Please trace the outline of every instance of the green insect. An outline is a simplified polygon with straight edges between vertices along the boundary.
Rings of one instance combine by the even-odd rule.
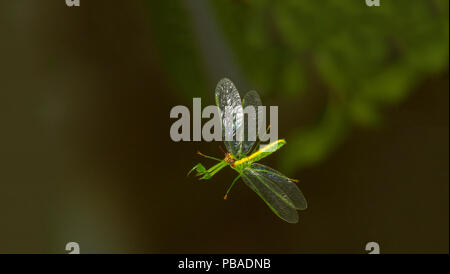
[[[283,138],[258,149],[259,142],[251,141],[248,135],[248,121],[244,122],[243,107],[252,106],[256,108],[261,105],[260,97],[256,91],[250,91],[244,97],[242,103],[237,89],[229,79],[225,78],[219,81],[215,90],[215,97],[222,121],[222,135],[229,134],[236,136],[238,130],[244,130],[244,136],[243,141],[224,141],[226,147],[229,152],[225,152],[225,158],[221,159],[205,155],[199,152],[197,154],[219,162],[207,170],[201,163],[196,165],[189,171],[188,176],[194,169],[201,180],[206,180],[211,178],[224,167],[229,166],[237,172],[238,176],[233,180],[224,197],[226,200],[230,191],[238,179],[241,178],[247,186],[257,193],[273,212],[282,219],[290,223],[298,223],[298,217],[297,210],[303,210],[307,208],[307,204],[306,200],[296,184],[299,181],[287,177],[279,172],[256,162],[268,156],[287,143]],[[231,115],[225,115],[225,109],[232,112]],[[257,123],[258,118],[256,115],[254,123]]]

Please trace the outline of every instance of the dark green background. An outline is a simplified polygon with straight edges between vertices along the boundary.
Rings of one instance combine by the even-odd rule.
[[[67,8],[63,0],[30,1],[1,1],[0,6],[0,253],[63,253],[66,242],[79,242],[82,253],[112,252],[117,253],[243,252],[264,253],[363,253],[366,242],[377,241],[384,253],[412,253],[449,252],[449,172],[448,1],[381,1],[381,7],[366,7],[364,0],[329,1],[264,1],[236,0],[206,1],[185,0],[163,1],[81,1],[81,8]],[[219,143],[193,142],[173,143],[169,135],[169,110],[176,105],[192,106],[192,97],[201,97],[204,104],[214,104],[213,89],[221,77],[231,77],[242,94],[251,88],[259,91],[265,105],[279,105],[279,136],[287,139],[288,144],[263,162],[292,177],[297,178],[309,204],[296,225],[287,224],[275,216],[257,196],[242,183],[237,184],[227,202],[221,198],[235,174],[226,169],[205,184],[184,175],[198,161],[197,150],[220,157]]]

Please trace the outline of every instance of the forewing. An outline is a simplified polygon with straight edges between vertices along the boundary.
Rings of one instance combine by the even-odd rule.
[[[244,140],[242,143],[241,154],[247,155],[249,151],[255,142],[258,135],[258,117],[260,116],[259,112],[258,107],[262,105],[261,99],[256,91],[249,91],[244,97],[242,102],[244,111],[248,106],[252,106],[254,109],[254,115],[250,116],[251,115],[244,115]],[[249,133],[249,128],[250,126],[251,133]]]
[[[277,171],[269,167],[256,163],[251,165],[252,169],[257,172],[262,176],[270,180],[271,181],[284,191],[289,198],[293,203],[296,209],[303,210],[307,208],[307,202],[303,194],[294,181]]]
[[[298,223],[298,216],[297,212],[293,203],[284,191],[278,186],[266,177],[262,176],[258,171],[250,167],[244,170],[241,177],[246,184],[254,191],[259,195],[274,213],[282,219],[290,223]]]
[[[216,105],[219,107],[222,121],[222,136],[227,150],[236,158],[240,158],[240,154],[243,137],[243,114],[242,103],[238,91],[232,82],[229,79],[225,78],[220,80],[216,87],[215,94]]]

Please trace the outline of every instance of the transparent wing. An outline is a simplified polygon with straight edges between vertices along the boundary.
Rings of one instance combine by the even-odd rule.
[[[236,158],[240,158],[241,145],[243,138],[243,114],[242,103],[238,91],[232,82],[229,79],[225,78],[220,80],[215,89],[215,96],[216,104],[219,108],[222,121],[222,136],[227,150]]]
[[[292,202],[294,204],[295,208],[299,210],[303,210],[307,208],[307,202],[303,194],[294,181],[277,171],[271,168],[261,164],[255,163],[251,165],[252,169],[257,172],[262,176],[268,179],[274,183],[283,190]]]
[[[254,115],[250,116],[248,115],[244,115],[244,140],[242,143],[241,154],[246,155],[249,151],[255,142],[258,135],[258,117],[260,117],[260,112],[257,107],[262,105],[261,99],[256,91],[249,91],[244,97],[242,101],[244,112],[247,106],[252,106],[254,111]],[[251,131],[249,133],[249,127]]]
[[[266,173],[256,170],[252,167],[248,167],[242,172],[241,177],[246,184],[254,191],[259,195],[274,213],[282,219],[290,223],[298,223],[298,215],[293,202],[283,190],[275,183],[266,176],[264,174]]]

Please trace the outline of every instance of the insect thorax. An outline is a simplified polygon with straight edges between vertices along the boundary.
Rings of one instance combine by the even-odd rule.
[[[227,153],[226,152],[224,161],[229,162],[227,163],[233,164],[235,161],[232,155],[230,154],[232,153]]]

